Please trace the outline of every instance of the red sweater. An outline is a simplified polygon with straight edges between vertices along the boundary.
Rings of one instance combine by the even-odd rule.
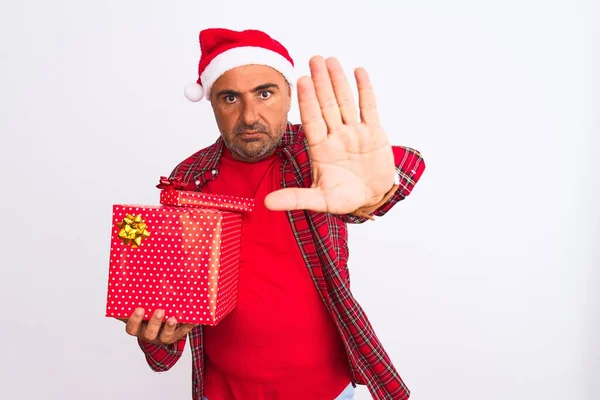
[[[219,168],[219,178],[204,185],[205,192],[256,198],[256,209],[251,213],[246,215],[243,222],[238,299],[236,308],[215,327],[204,327],[205,367],[205,396],[210,400],[250,399],[257,400],[334,399],[351,381],[349,365],[341,338],[314,285],[295,239],[286,213],[267,210],[264,204],[265,195],[281,187],[281,159],[275,155],[256,163],[245,163],[234,159],[225,147]]]

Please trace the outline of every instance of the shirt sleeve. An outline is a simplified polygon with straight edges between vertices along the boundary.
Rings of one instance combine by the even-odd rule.
[[[383,204],[370,214],[374,216],[383,216],[396,204],[400,201],[405,199],[412,191],[414,187],[422,175],[425,169],[425,162],[420,152],[409,147],[399,146],[392,146],[396,168],[400,178],[399,186],[395,193]],[[337,216],[347,223],[363,223],[369,219],[357,216],[349,214],[345,214]]]
[[[175,343],[168,345],[159,345],[146,342],[138,338],[138,343],[145,356],[147,363],[153,371],[159,372],[163,372],[167,371],[174,366],[181,356],[185,347],[187,335],[175,342]]]

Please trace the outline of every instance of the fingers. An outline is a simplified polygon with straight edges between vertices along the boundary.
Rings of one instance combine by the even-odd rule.
[[[317,188],[290,188],[277,190],[268,194],[265,199],[265,206],[269,209],[274,211],[301,210],[310,210],[318,212],[327,212],[327,204],[320,188],[316,187]]]
[[[298,83],[298,95],[301,117],[309,143],[314,144],[326,139],[326,135],[340,128],[345,124],[353,125],[360,122],[350,85],[338,60],[334,58],[325,59],[319,55],[310,59],[311,79],[307,77],[301,78]],[[360,119],[363,123],[371,125],[379,125],[379,117],[377,111],[375,96],[372,85],[366,70],[362,68],[356,68],[355,73],[359,96]]]
[[[365,123],[371,125],[379,125],[379,117],[377,111],[375,95],[370,79],[366,70],[362,68],[357,68],[355,71],[355,76],[357,83],[359,98],[359,104],[361,119]]]
[[[174,341],[178,340],[189,333],[192,329],[194,329],[196,325],[190,324],[183,324],[177,328],[175,334],[175,339]]]
[[[332,82],[325,59],[320,56],[316,56],[311,59],[309,63],[311,74],[322,115],[328,127],[330,132],[339,129],[342,125],[342,119],[339,106],[334,91]]]
[[[309,145],[315,145],[323,141],[327,138],[327,126],[321,112],[319,101],[316,94],[314,84],[311,78],[306,76],[299,79],[298,84],[298,101],[302,125]]]
[[[147,342],[159,344],[170,344],[175,342],[190,332],[196,326],[192,324],[183,324],[177,327],[177,322],[175,318],[171,317],[163,324],[164,310],[159,309],[155,311],[148,322],[143,321],[144,309],[138,307],[126,322],[126,330],[129,335],[137,337]]]
[[[130,335],[134,336],[138,336],[141,331],[143,318],[144,314],[144,309],[140,308],[137,308],[126,322],[126,332]]]
[[[142,330],[138,336],[139,337],[144,340],[150,342],[156,341],[157,338],[163,324],[164,310],[157,309],[153,314],[148,322],[143,326]]]
[[[165,344],[169,344],[179,339],[174,337],[176,336],[177,322],[174,317],[170,317],[166,322],[162,328],[160,332],[159,341]]]
[[[352,93],[350,85],[339,61],[334,58],[327,58],[326,63],[331,80],[343,122],[346,124],[357,124],[359,121],[353,94]]]
[[[183,324],[177,327],[177,322],[175,318],[171,317],[166,322],[160,335],[159,341],[164,344],[169,344],[173,343],[177,341],[189,333],[196,325],[190,324]]]

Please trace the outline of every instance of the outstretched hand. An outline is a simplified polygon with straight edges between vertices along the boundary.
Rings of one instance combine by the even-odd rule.
[[[374,92],[366,70],[357,67],[355,74],[359,98],[359,114],[347,79],[338,60],[334,58],[325,59],[319,55],[310,60],[311,77],[305,76],[298,80],[298,98],[302,124],[309,146],[309,154],[312,165],[313,185],[309,188],[288,188],[275,191],[269,194],[265,200],[266,207],[272,210],[285,210],[304,209],[335,214],[343,214],[350,213],[360,208],[377,204],[393,186],[395,170],[393,151],[387,137],[380,125]]]

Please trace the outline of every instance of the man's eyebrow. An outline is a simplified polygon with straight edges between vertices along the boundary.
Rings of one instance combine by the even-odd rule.
[[[217,97],[219,97],[223,95],[228,95],[239,96],[240,94],[239,92],[229,89],[225,89],[223,90],[222,90],[217,93]]]
[[[274,88],[279,89],[279,87],[277,84],[273,83],[265,83],[267,84],[260,85],[251,90],[252,92],[256,92],[268,89]]]
[[[251,88],[251,92],[258,92],[263,90],[275,88],[275,89],[279,89],[278,85],[274,83],[267,83],[260,85],[252,89]],[[237,91],[230,89],[225,89],[218,92],[217,95],[219,97],[224,95],[228,95],[239,96],[241,93]]]

